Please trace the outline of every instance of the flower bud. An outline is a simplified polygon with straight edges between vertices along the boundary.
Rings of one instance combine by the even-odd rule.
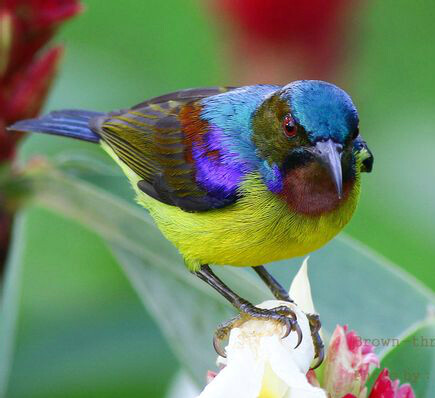
[[[371,345],[362,341],[354,331],[348,331],[347,327],[337,326],[332,336],[325,361],[324,380],[325,385],[323,386],[330,394],[331,398],[341,398],[347,394],[352,394],[356,397],[360,397],[365,395],[365,384],[368,377],[370,365],[379,366],[379,361]]]

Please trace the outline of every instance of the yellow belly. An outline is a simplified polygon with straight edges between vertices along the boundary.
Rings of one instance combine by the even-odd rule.
[[[164,204],[148,196],[137,188],[137,182],[141,179],[124,165],[118,161],[130,180],[137,194],[137,201],[149,210],[162,233],[179,249],[188,267],[193,270],[204,264],[243,266],[253,266],[307,254],[321,247],[335,236],[347,224],[355,210],[359,198],[360,182],[359,176],[354,187],[347,199],[335,210],[323,215],[310,217],[292,212],[284,202],[266,188],[258,174],[250,174],[242,185],[244,196],[234,204],[221,209],[195,213],[188,213],[174,206]],[[117,160],[116,156],[104,144],[104,149]]]

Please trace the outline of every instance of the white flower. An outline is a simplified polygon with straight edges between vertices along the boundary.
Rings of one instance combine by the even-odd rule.
[[[308,261],[309,257],[306,257],[304,260],[302,265],[297,273],[293,279],[290,288],[289,295],[302,311],[312,314],[316,313],[313,302],[311,292],[311,287],[308,275]]]
[[[303,336],[301,344],[295,349],[297,341],[297,334],[292,331],[286,339],[281,338],[284,332],[284,327],[272,321],[250,320],[231,331],[228,344],[226,348],[227,359],[219,357],[218,362],[225,366],[205,388],[198,398],[327,398],[326,393],[321,389],[313,386],[308,382],[306,374],[314,357],[314,349],[308,320],[305,314],[298,306],[285,302],[271,300],[260,304],[259,308],[274,308],[282,305],[290,307],[296,314]],[[300,276],[298,283],[305,284],[305,288],[298,289],[298,293],[305,291],[304,296],[310,295],[309,287],[304,283],[309,279]],[[308,302],[313,310],[311,297]]]

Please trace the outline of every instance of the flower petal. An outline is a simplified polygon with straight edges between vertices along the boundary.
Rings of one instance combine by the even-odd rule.
[[[304,354],[299,354],[299,349],[302,345],[296,350],[283,349],[284,344],[278,335],[264,337],[261,342],[261,348],[268,352],[270,365],[273,371],[289,388],[288,396],[311,398],[326,398],[326,394],[322,389],[312,386],[306,377],[306,373],[313,358],[314,350],[306,358],[303,362],[303,368],[300,367],[301,363],[301,356]],[[306,344],[312,347],[312,341],[311,344]],[[305,352],[312,350],[305,350]]]
[[[380,373],[377,378],[370,393],[369,398],[416,398],[412,388],[409,384],[405,384],[399,387],[399,380],[392,381],[390,378],[388,369],[384,368]]]
[[[285,396],[289,389],[288,385],[281,379],[279,378],[273,370],[269,362],[266,362],[265,369],[263,377],[261,390],[258,398],[282,398]]]
[[[227,356],[227,364],[217,375],[212,382],[207,385],[198,398],[217,398],[228,397],[230,391],[232,396],[239,398],[257,398],[260,391],[264,370],[264,362],[257,359],[255,351],[252,351],[250,345],[241,344],[241,338],[242,331],[238,328],[234,328],[231,333],[229,343],[226,348]]]
[[[4,112],[6,120],[13,121],[33,117],[38,113],[42,106],[55,74],[63,53],[63,48],[59,46],[50,49],[30,65],[16,77],[16,84],[11,88],[13,89]]]
[[[226,348],[227,356],[225,360],[219,357],[217,362],[226,365],[203,391],[198,398],[210,398],[230,396],[240,398],[283,398],[287,397],[326,398],[326,393],[321,389],[310,384],[306,376],[314,356],[314,349],[309,322],[305,313],[295,304],[282,301],[271,300],[262,303],[257,307],[268,309],[284,306],[289,307],[295,312],[303,337],[300,345],[295,349],[298,337],[294,331],[283,340],[284,326],[274,321],[252,319],[245,322],[238,328],[233,328],[230,334],[229,342]]]
[[[309,257],[306,257],[304,260],[302,265],[293,280],[290,287],[289,295],[305,313],[316,313],[313,302],[311,292],[311,288],[308,276],[308,261]]]
[[[403,384],[399,389],[397,393],[397,398],[415,398],[415,395],[413,390],[410,384]]]

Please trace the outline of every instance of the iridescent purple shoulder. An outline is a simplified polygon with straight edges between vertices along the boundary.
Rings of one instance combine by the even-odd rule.
[[[180,115],[186,146],[188,153],[187,159],[195,165],[197,183],[210,193],[219,197],[227,197],[236,194],[242,180],[246,174],[262,167],[262,162],[257,155],[255,146],[251,140],[252,132],[250,123],[252,114],[263,101],[266,96],[276,91],[277,86],[259,85],[240,88],[221,94],[205,98],[192,105],[185,106]]]

